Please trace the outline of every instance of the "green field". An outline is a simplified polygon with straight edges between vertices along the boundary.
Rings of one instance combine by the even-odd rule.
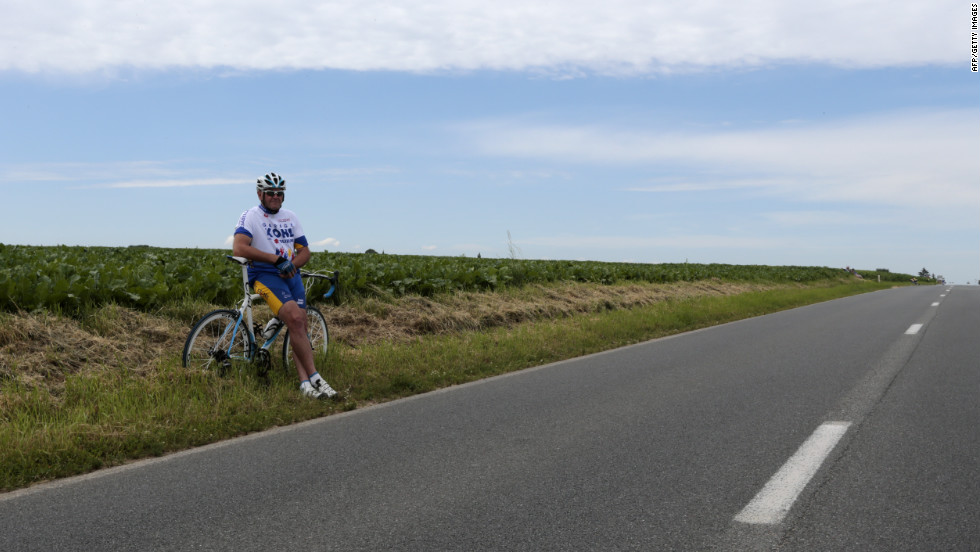
[[[121,248],[99,247],[39,247],[0,244],[0,310],[11,312],[47,308],[69,313],[83,311],[111,303],[146,310],[190,297],[228,306],[240,299],[239,268],[226,260],[227,250],[150,248],[142,246]],[[714,264],[654,264],[474,258],[335,253],[315,253],[308,269],[340,271],[342,295],[351,298],[382,294],[431,296],[453,291],[492,291],[535,283],[574,282],[605,284],[628,282],[664,283],[697,281],[715,278],[730,282],[807,283],[840,277],[844,270],[824,267],[766,266]],[[910,275],[882,272],[859,271],[865,278],[893,282],[908,282]]]

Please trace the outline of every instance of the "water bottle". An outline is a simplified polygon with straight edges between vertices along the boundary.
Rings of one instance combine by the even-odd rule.
[[[272,318],[266,324],[262,334],[263,340],[267,341],[273,337],[280,327],[281,321],[277,318]]]

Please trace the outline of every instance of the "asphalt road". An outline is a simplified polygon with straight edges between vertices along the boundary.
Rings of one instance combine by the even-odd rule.
[[[980,550],[980,287],[918,287],[883,291],[787,311],[546,366],[0,496],[0,550],[719,550]]]

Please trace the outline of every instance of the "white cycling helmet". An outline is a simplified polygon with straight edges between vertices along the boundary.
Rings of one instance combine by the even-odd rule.
[[[285,179],[275,173],[269,173],[257,180],[257,191],[263,192],[268,191],[286,191],[286,184]]]

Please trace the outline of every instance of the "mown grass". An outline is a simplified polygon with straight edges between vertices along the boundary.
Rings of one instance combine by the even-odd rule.
[[[588,313],[485,330],[419,337],[407,342],[382,342],[354,347],[336,342],[327,357],[317,360],[322,372],[344,398],[336,402],[311,401],[297,393],[295,376],[276,366],[267,381],[244,369],[225,377],[181,368],[177,352],[158,361],[153,369],[125,370],[110,367],[65,375],[64,385],[52,390],[7,378],[0,381],[0,489],[6,490],[201,445],[241,435],[560,360],[713,325],[893,286],[868,282],[838,283],[793,287],[723,296],[707,296],[665,301],[630,309]]]

